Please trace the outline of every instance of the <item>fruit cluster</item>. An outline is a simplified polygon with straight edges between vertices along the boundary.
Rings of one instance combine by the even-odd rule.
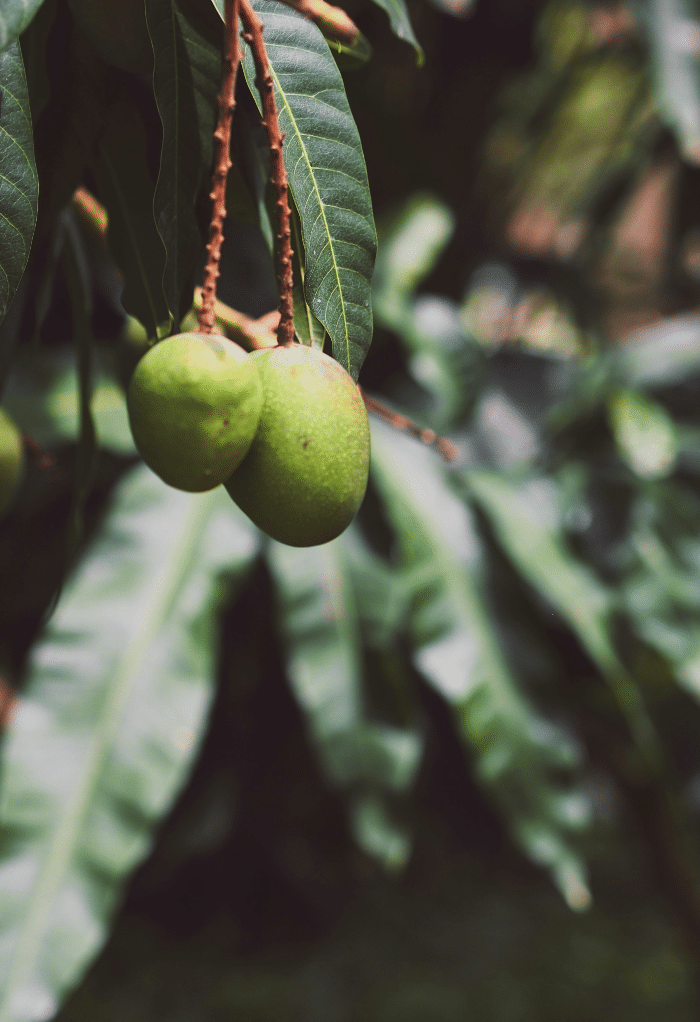
[[[295,343],[248,353],[225,337],[194,332],[176,335],[153,346],[136,366],[128,391],[128,411],[135,443],[146,464],[167,483],[182,490],[200,492],[224,483],[234,502],[270,537],[293,546],[309,546],[327,542],[339,535],[352,521],[364,496],[368,476],[370,443],[367,413],[359,389],[340,364],[318,350]]]

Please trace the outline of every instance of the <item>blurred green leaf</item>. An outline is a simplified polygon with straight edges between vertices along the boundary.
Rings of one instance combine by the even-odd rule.
[[[608,400],[608,414],[618,450],[622,458],[636,474],[644,478],[659,478],[667,475],[673,470],[679,450],[679,438],[673,421],[663,407],[641,394],[626,390],[616,390]]]
[[[651,58],[656,102],[660,116],[675,135],[681,152],[697,163],[700,158],[700,58],[698,52],[698,37],[700,33],[697,6],[685,0],[640,0],[636,7],[646,32]]]
[[[697,535],[697,523],[700,512],[700,503],[696,496],[672,483],[659,483],[657,492],[638,500],[635,504],[629,538],[630,560],[623,587],[626,610],[632,619],[637,634],[662,654],[672,666],[677,681],[691,693],[695,699],[700,699],[700,542]]]
[[[222,63],[223,29],[211,5],[197,0],[146,0],[146,13],[155,59],[153,86],[163,129],[160,169],[153,204],[156,225],[166,251],[163,285],[166,300],[177,331],[180,319],[191,308],[195,269],[206,244],[205,225],[197,219],[196,201],[209,191],[213,152],[213,140]]]
[[[397,727],[368,718],[363,690],[362,655],[357,613],[342,537],[325,545],[301,549],[270,542],[267,559],[275,582],[280,626],[285,651],[287,673],[295,696],[304,714],[322,768],[329,779],[349,793],[351,804],[364,805],[364,799],[371,795],[372,804],[386,792],[405,792],[414,777],[422,755],[422,741],[415,729]],[[405,857],[398,861],[394,858],[397,849],[407,850],[402,832],[390,837],[386,813],[379,813],[385,824],[381,858],[387,866],[404,865]],[[368,851],[377,851],[363,829],[366,818],[358,808],[356,836]]]
[[[24,67],[19,43],[10,41],[28,23],[37,7],[27,9],[26,4],[13,3],[8,11],[0,12],[0,111],[0,164],[2,171],[0,178],[0,321],[1,323],[13,298],[26,267],[37,218],[38,200],[38,180],[34,155],[31,115]]]
[[[620,660],[611,640],[611,617],[618,604],[616,599],[586,565],[576,559],[567,548],[560,518],[559,496],[554,481],[544,478],[533,478],[516,482],[492,472],[473,470],[464,473],[467,490],[489,519],[506,554],[530,584],[566,621],[611,688],[633,736],[650,765],[658,766],[660,754],[655,731],[637,687]]]
[[[30,23],[41,6],[44,0],[3,0],[3,4],[0,10],[0,57],[2,52],[11,47],[18,39],[21,34]]]
[[[214,684],[214,640],[217,611],[225,591],[221,578],[239,579],[258,551],[255,533],[220,489],[196,497],[169,488],[142,465],[123,480],[99,535],[65,589],[47,630],[33,652],[25,691],[15,711],[2,748],[3,780],[0,806],[0,1018],[5,1022],[38,1022],[52,1016],[65,993],[75,984],[102,944],[124,881],[149,850],[155,827],[169,809],[191,765],[205,727]]]
[[[629,46],[587,45],[575,38],[590,16],[584,8],[569,27],[562,25],[564,36],[573,28],[573,38],[562,47],[562,59],[546,52],[529,77],[518,77],[508,92],[505,117],[495,122],[485,149],[485,174],[497,217],[503,216],[504,194],[511,219],[507,229],[518,246],[567,259],[579,248],[592,219],[600,219],[600,207],[607,203],[611,214],[636,178],[638,168],[660,130],[651,99],[648,69],[639,49]],[[610,196],[616,195],[616,202],[610,206]]]
[[[343,542],[350,569],[358,621],[364,644],[374,649],[393,649],[405,628],[410,598],[410,589],[402,572],[398,572],[389,564],[372,551],[354,524],[344,533]]]
[[[432,271],[454,231],[455,222],[453,213],[444,202],[431,193],[418,193],[383,217],[378,225],[379,243],[373,283],[373,303],[378,323],[393,329],[401,329],[405,321],[409,303],[419,285]]]
[[[52,349],[24,350],[15,360],[3,397],[3,404],[22,430],[29,433],[42,445],[51,447],[61,443],[77,441],[79,429],[79,404],[75,352]],[[131,455],[136,453],[129,425],[124,392],[119,383],[113,349],[96,345],[91,408],[100,447],[122,455]]]
[[[483,593],[480,543],[466,508],[448,486],[439,458],[414,442],[373,423],[372,448],[372,475],[397,535],[402,567],[413,594],[409,623],[416,667],[452,706],[462,736],[474,754],[478,776],[499,805],[517,841],[534,861],[548,868],[568,903],[579,910],[590,903],[583,862],[571,842],[571,832],[587,825],[591,812],[582,794],[553,776],[577,767],[581,755],[577,745],[560,730],[540,716],[521,693],[500,649]]]
[[[659,387],[669,386],[681,382],[688,377],[700,374],[700,317],[689,315],[671,317],[631,335],[611,353],[611,364],[622,383],[632,388]]]
[[[485,377],[485,353],[483,347],[467,334],[464,328],[460,308],[456,302],[441,296],[428,294],[420,296],[413,301],[404,318],[401,335],[412,354],[409,363],[409,370],[416,381],[432,395],[433,403],[429,412],[431,424],[436,430],[443,430],[463,419],[475,400]]]

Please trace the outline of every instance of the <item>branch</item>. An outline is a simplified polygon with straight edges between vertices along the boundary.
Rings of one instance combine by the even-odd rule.
[[[332,5],[322,0],[281,0],[288,6],[302,14],[317,25],[325,35],[351,46],[355,44],[359,35],[359,30],[353,21],[343,9]]]
[[[208,258],[204,272],[202,292],[203,298],[198,327],[202,333],[214,333],[215,323],[216,282],[219,276],[219,267],[223,234],[223,223],[226,213],[225,201],[226,181],[231,164],[230,155],[231,122],[235,106],[235,87],[240,58],[240,51],[238,43],[238,0],[226,0],[226,10],[224,56],[224,68],[221,88],[218,99],[218,123],[214,136],[218,143],[218,156],[210,195],[213,204],[210,228],[210,239],[207,246]]]
[[[263,120],[269,139],[273,182],[276,187],[279,231],[278,236],[278,277],[280,285],[280,321],[277,335],[279,345],[292,344],[294,337],[292,286],[292,257],[289,202],[288,197],[288,180],[282,153],[284,137],[280,130],[277,108],[274,97],[273,81],[262,32],[263,23],[253,9],[249,0],[239,0],[241,17],[244,28],[244,38],[251,48],[256,68],[256,81],[260,93],[263,110]]]
[[[248,350],[253,350],[275,346],[277,342],[276,332],[279,321],[279,313],[276,309],[258,319],[254,319],[230,307],[217,299],[213,304],[215,322],[221,326],[227,335]],[[203,303],[202,289],[195,288],[193,308],[197,313],[201,313]]]
[[[19,698],[15,690],[4,676],[0,673],[0,731],[4,728],[10,726],[13,713],[18,705]]]
[[[433,430],[422,427],[411,419],[389,408],[381,402],[369,396],[360,386],[359,388],[367,410],[385,421],[398,430],[410,434],[424,443],[437,449],[448,462],[456,461],[459,457],[459,450],[455,444],[445,438],[438,436]]]

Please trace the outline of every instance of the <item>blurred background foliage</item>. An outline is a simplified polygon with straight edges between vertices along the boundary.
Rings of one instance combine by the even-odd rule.
[[[695,8],[675,0],[646,0],[635,5],[523,0],[414,0],[409,13],[426,58],[421,67],[378,8],[359,0],[347,6],[375,51],[368,63],[347,56],[346,88],[365,151],[380,240],[373,290],[375,334],[360,380],[366,390],[456,445],[455,462],[376,420],[368,495],[353,527],[335,543],[302,551],[264,541],[221,493],[193,497],[170,490],[139,465],[129,437],[122,389],[144,339],[120,307],[117,271],[70,206],[64,221],[90,296],[95,447],[81,405],[72,345],[76,288],[70,261],[59,266],[48,295],[36,266],[24,278],[30,309],[7,316],[2,339],[16,350],[2,402],[36,443],[20,496],[0,535],[3,690],[21,687],[24,710],[6,736],[0,809],[0,944],[14,964],[1,982],[0,1018],[226,1020],[241,1022],[414,1022],[695,1019],[700,998],[700,751],[700,22]],[[276,304],[263,223],[244,204],[228,227],[220,298],[248,316],[262,316]]]

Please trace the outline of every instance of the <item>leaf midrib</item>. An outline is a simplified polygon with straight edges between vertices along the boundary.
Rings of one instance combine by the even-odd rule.
[[[159,628],[165,611],[179,585],[180,577],[190,561],[202,531],[194,526],[213,501],[214,489],[203,499],[193,501],[183,523],[180,539],[153,586],[154,597],[142,628],[126,648],[109,697],[105,700],[99,724],[90,744],[82,779],[64,810],[62,820],[55,830],[46,852],[8,979],[5,996],[0,1006],[0,1022],[11,1022],[10,1007],[16,987],[25,980],[35,961],[45,924],[73,853],[85,812],[99,779],[111,740],[121,721],[123,711],[139,672],[144,652]]]
[[[328,223],[323,202],[320,195],[311,163],[299,129],[286,96],[280,85],[275,69],[271,62],[270,69],[276,88],[283,101],[284,105],[294,129],[295,135],[303,152],[304,160],[307,166],[322,216],[332,261],[334,274],[337,282],[337,287],[341,300],[340,302],[344,327],[344,331],[347,365],[351,366],[349,336],[345,306],[344,295],[334,249],[332,236]],[[314,99],[313,94],[301,94]],[[313,51],[303,49],[308,53]]]

